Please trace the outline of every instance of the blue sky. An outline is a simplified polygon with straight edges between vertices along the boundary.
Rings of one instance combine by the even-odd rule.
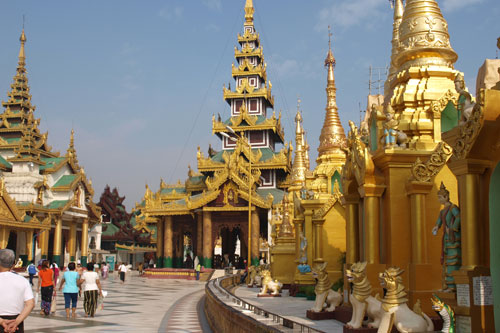
[[[145,182],[156,190],[162,177],[166,182],[184,181],[187,175],[187,164],[196,165],[196,148],[199,144],[205,152],[209,144],[220,150],[219,140],[211,134],[211,116],[220,113],[224,119],[229,115],[228,105],[222,100],[222,85],[232,81],[230,72],[238,33],[242,31],[244,0],[208,0],[130,1],[126,0],[90,1],[15,1],[5,0],[0,3],[2,15],[0,22],[0,93],[4,101],[15,71],[23,13],[26,17],[25,30],[28,40],[26,48],[28,74],[37,116],[41,118],[41,129],[49,132],[49,144],[64,153],[68,144],[71,128],[75,128],[75,143],[80,163],[93,181],[96,201],[106,184],[118,187],[129,209],[143,196]],[[389,61],[392,27],[392,12],[388,0],[254,0],[256,29],[260,34],[275,99],[275,109],[282,112],[287,141],[293,139],[293,120],[299,95],[312,156],[314,160],[324,115],[326,74],[323,64],[328,45],[328,24],[333,28],[333,51],[337,61],[336,71],[337,99],[341,119],[346,130],[348,119],[359,121],[359,110],[365,108],[368,91],[368,67],[386,67]],[[500,0],[443,0],[438,2],[449,25],[452,46],[460,57],[454,67],[464,73],[468,87],[473,93],[477,71],[485,59],[496,57],[496,38],[500,36]]]

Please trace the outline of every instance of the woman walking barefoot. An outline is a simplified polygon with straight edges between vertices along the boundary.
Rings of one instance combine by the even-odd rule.
[[[87,266],[87,272],[83,273],[80,279],[79,284],[83,284],[84,296],[84,304],[85,316],[94,317],[97,306],[98,298],[99,295],[102,296],[102,290],[100,282],[98,273],[94,272],[94,264],[90,262]]]
[[[38,286],[37,289],[39,292],[41,289],[41,299],[42,297],[41,306],[41,314],[46,316],[50,315],[52,299],[54,295],[55,298],[55,292],[54,271],[49,268],[49,260],[43,260],[41,269],[39,272]]]
[[[66,316],[68,319],[70,316],[70,303],[72,303],[72,318],[76,318],[76,311],[78,295],[79,290],[77,284],[79,278],[79,274],[75,270],[76,266],[74,262],[68,264],[69,271],[64,272],[60,283],[59,292],[64,287],[63,291],[64,295]]]

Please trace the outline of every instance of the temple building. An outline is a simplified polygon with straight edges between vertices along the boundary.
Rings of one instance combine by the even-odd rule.
[[[278,150],[277,144],[284,144],[284,133],[281,122],[281,116],[271,112],[274,106],[274,98],[271,93],[272,84],[267,79],[266,65],[259,36],[254,27],[254,9],[252,0],[247,0],[245,6],[245,20],[242,33],[237,36],[240,47],[235,49],[235,62],[232,67],[232,76],[235,81],[234,90],[229,86],[223,88],[223,98],[230,105],[231,116],[224,120],[214,116],[212,120],[212,130],[221,140],[221,148],[219,152],[210,147],[207,156],[198,147],[197,160],[198,173],[189,168],[188,177],[184,184],[180,183],[169,185],[161,181],[160,189],[155,193],[147,186],[143,202],[136,207],[140,210],[143,225],[156,224],[157,257],[159,267],[183,267],[188,259],[198,256],[205,267],[218,267],[230,263],[242,267],[243,259],[251,259],[252,264],[258,263],[261,246],[260,238],[267,239],[269,231],[269,219],[271,208],[282,200],[283,190],[279,188],[291,170],[291,146],[286,145]],[[248,258],[249,240],[251,252]],[[220,254],[215,255],[215,247]]]
[[[0,166],[2,206],[4,210],[5,222],[0,220],[0,248],[11,248],[26,263],[31,260],[48,259],[61,265],[81,258],[82,264],[87,262],[89,242],[89,229],[100,222],[100,210],[92,200],[94,192],[91,182],[79,164],[74,144],[74,133],[72,129],[68,150],[61,156],[59,152],[54,152],[47,142],[48,133],[41,133],[39,128],[40,120],[35,118],[35,106],[31,104],[31,96],[27,78],[25,49],[26,37],[23,29],[20,39],[21,44],[18,64],[11,89],[7,94],[8,99],[2,103],[4,110],[0,117]]]
[[[137,212],[128,213],[123,203],[125,197],[120,196],[116,187],[112,191],[108,184],[104,190],[97,205],[101,208],[102,214],[102,222],[101,249],[107,252],[102,254],[103,261],[109,262],[112,267],[114,263],[126,262],[130,264],[134,267],[139,263],[144,262],[148,263],[152,256],[156,251],[156,247],[151,244],[151,239],[155,229],[151,226],[140,227],[137,223]],[[93,248],[91,239],[91,249]]]

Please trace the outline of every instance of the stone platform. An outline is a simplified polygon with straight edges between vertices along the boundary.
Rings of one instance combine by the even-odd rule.
[[[196,280],[196,272],[194,269],[172,268],[152,268],[150,269],[145,269],[144,272],[143,277],[155,279],[177,279],[192,280]],[[215,270],[211,269],[203,269],[200,273],[200,281],[208,281]]]

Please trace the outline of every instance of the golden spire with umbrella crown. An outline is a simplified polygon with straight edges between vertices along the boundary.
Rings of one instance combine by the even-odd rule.
[[[427,65],[431,59],[433,64],[452,68],[457,59],[457,55],[450,45],[448,30],[448,25],[442,14],[436,0],[407,0],[399,30],[399,49],[394,58],[394,64],[398,71],[413,66]]]
[[[19,53],[19,65],[23,67],[25,66],[25,43],[27,39],[26,38],[25,33],[23,28],[20,38],[21,45]]]
[[[300,105],[300,99],[298,99],[297,112],[295,119],[296,125],[295,137],[296,145],[295,157],[293,163],[291,172],[292,176],[292,183],[295,185],[305,185],[306,165],[304,147],[304,132],[302,127],[302,123],[303,119],[299,109]]]
[[[245,25],[253,25],[253,17],[255,9],[254,8],[253,4],[253,0],[246,0],[245,9]]]
[[[326,112],[323,126],[319,140],[320,140],[320,144],[318,148],[319,156],[325,154],[339,152],[345,145],[346,140],[345,133],[339,118],[338,109],[336,102],[336,91],[334,74],[335,60],[332,52],[331,43],[331,37],[332,35],[329,26],[329,48],[325,62],[325,67],[327,67],[327,85],[326,89],[327,97],[327,101]]]
[[[392,47],[391,54],[391,59],[389,71],[387,79],[384,85],[385,89],[384,95],[389,97],[389,99],[391,95],[389,91],[391,82],[396,74],[396,67],[394,62],[399,48],[399,30],[403,16],[404,11],[403,0],[392,0],[391,3],[394,9],[393,35],[391,43]]]

